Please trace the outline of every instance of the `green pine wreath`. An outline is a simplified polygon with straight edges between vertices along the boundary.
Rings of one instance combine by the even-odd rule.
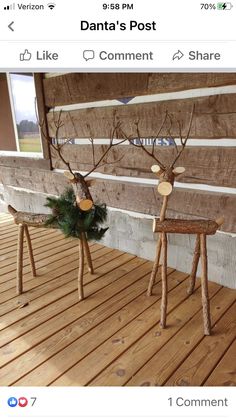
[[[62,194],[58,197],[48,197],[45,206],[52,210],[52,214],[49,215],[45,225],[49,227],[52,226],[61,230],[66,237],[70,237],[81,238],[81,233],[86,233],[87,239],[88,241],[95,240],[100,240],[104,235],[109,227],[103,228],[100,226],[107,220],[107,209],[105,204],[94,204],[91,210],[84,212],[76,204],[76,198],[73,189],[69,188]]]

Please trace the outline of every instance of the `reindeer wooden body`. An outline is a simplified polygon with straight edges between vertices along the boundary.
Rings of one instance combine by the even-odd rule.
[[[15,224],[19,226],[18,236],[17,259],[17,276],[16,291],[18,295],[23,294],[23,259],[24,237],[25,236],[27,244],[32,273],[33,276],[36,277],[36,270],[31,241],[30,234],[28,228],[30,226],[40,228],[45,228],[45,223],[47,220],[47,214],[35,214],[28,212],[24,212],[16,211],[13,207],[9,205],[8,208],[9,213],[14,217]],[[93,267],[92,260],[89,247],[85,233],[82,233],[81,238],[79,241],[79,260],[78,283],[78,288],[79,300],[82,300],[84,297],[83,285],[84,263],[84,254],[87,260],[88,271],[92,274],[94,273]]]

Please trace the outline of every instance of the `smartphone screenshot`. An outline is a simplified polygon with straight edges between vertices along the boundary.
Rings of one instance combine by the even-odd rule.
[[[206,2],[199,0],[146,0],[28,1],[0,0],[0,387],[0,417],[4,419],[26,418],[31,419],[199,419],[234,419],[236,410],[236,109],[236,2]]]

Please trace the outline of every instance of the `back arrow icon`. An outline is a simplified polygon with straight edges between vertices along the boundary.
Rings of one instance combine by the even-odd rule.
[[[12,26],[14,23],[14,21],[12,21],[8,26],[8,27],[11,31],[15,31],[14,30],[12,27]]]

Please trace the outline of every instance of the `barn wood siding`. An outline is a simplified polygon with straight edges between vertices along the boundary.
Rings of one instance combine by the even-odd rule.
[[[129,97],[162,93],[167,93],[199,88],[214,87],[232,85],[236,84],[236,73],[136,73],[70,73],[44,79],[45,103],[48,107],[60,106],[72,104]]]
[[[224,193],[223,194],[204,191],[175,188],[174,193],[170,196],[168,207],[170,216],[178,218],[190,218],[199,217],[215,219],[221,216],[225,216],[225,222],[222,227],[222,231],[236,232],[236,195]],[[153,186],[148,186],[141,183],[134,183],[106,180],[97,180],[95,184],[90,190],[95,201],[106,202],[108,206],[155,216],[159,215],[162,202],[162,198],[157,191],[157,188]],[[9,168],[5,167],[0,176],[0,182],[9,185],[44,193],[57,195],[63,192],[65,188],[69,185],[66,178],[60,173],[56,172],[41,170],[36,171],[30,168]]]
[[[236,188],[236,147],[219,147],[215,148],[209,147],[187,147],[178,161],[178,165],[186,167],[186,172],[177,178],[177,182],[229,187]],[[129,146],[117,146],[110,151],[108,161],[117,161],[117,163],[100,167],[97,171],[101,173],[112,175],[136,177],[157,179],[157,177],[151,170],[151,165],[156,162],[139,148]],[[89,171],[92,167],[91,145],[65,145],[63,149],[63,154],[70,163],[73,169],[83,171]],[[156,148],[156,154],[160,160],[167,164],[174,160],[175,152],[174,147],[161,146]],[[52,150],[53,167],[59,169],[67,169],[54,150]],[[107,148],[107,145],[95,145],[95,153],[97,161]],[[152,147],[147,147],[150,152]]]
[[[124,131],[129,135],[137,137],[136,123],[139,119],[140,134],[145,137],[155,137],[162,122],[167,109],[174,119],[181,119],[183,123],[182,133],[186,132],[194,103],[196,114],[195,113],[191,134],[192,139],[206,139],[236,138],[236,93],[220,94],[189,99],[174,99],[175,92],[204,88],[204,94],[208,95],[207,88],[236,85],[236,73],[205,73],[197,74],[183,73],[155,73],[127,74],[123,73],[89,74],[65,74],[43,80],[45,103],[42,99],[43,106],[47,108],[85,102],[107,100],[130,96],[172,93],[173,100],[156,102],[75,110],[61,113],[65,124],[60,133],[61,137],[89,138],[92,134],[95,138],[110,138],[111,129],[116,121],[121,121]],[[209,186],[209,191],[193,190],[176,188],[170,199],[170,216],[193,218],[200,216],[214,218],[224,215],[226,219],[222,229],[225,231],[236,232],[235,212],[236,204],[236,195],[211,191],[212,186],[236,187],[235,176],[236,147],[187,147],[177,164],[186,166],[186,172],[176,180],[181,183],[202,184]],[[124,159],[114,165],[106,165],[98,170],[108,178],[97,183],[91,190],[95,198],[117,208],[139,212],[145,214],[158,215],[161,199],[155,187],[142,184],[142,178],[156,178],[149,170],[154,161],[136,148],[129,146],[119,146],[112,150],[108,161],[119,159],[123,153]],[[27,164],[24,160],[11,162],[11,168],[7,167],[9,162],[6,157],[1,157],[0,182],[17,187],[57,195],[61,193],[67,185],[67,181],[61,174],[45,170],[48,165],[38,161]],[[82,146],[66,146],[64,150],[73,168],[85,171],[91,169],[91,147]],[[167,163],[173,158],[174,149],[170,147],[158,147],[158,156]],[[140,178],[140,184],[110,181],[108,175],[116,175]],[[49,112],[47,116],[49,124],[49,133],[52,138],[55,130],[53,122],[54,114]],[[52,161],[53,167],[64,168],[53,153]],[[173,122],[172,136],[179,137],[179,130]],[[95,148],[98,156],[106,146],[98,144]],[[162,130],[159,136],[169,136],[169,132]],[[187,94],[191,97],[191,91]]]
[[[193,99],[182,99],[139,104],[82,109],[54,113],[50,112],[47,117],[49,126],[49,133],[51,137],[55,136],[56,129],[55,122],[59,120],[63,124],[59,131],[59,138],[110,138],[112,128],[116,126],[119,121],[121,123],[121,127],[127,136],[134,138],[138,137],[137,130],[137,121],[139,124],[139,130],[141,137],[170,136],[169,124],[165,125],[161,132],[158,132],[163,122],[167,109],[172,119],[171,135],[177,139],[181,135],[177,121],[181,121],[182,127],[181,133],[184,137],[188,131],[189,123],[194,104],[195,106],[195,112],[189,138],[203,139],[236,138],[236,94],[223,94]],[[116,137],[123,138],[122,134],[117,134]]]

